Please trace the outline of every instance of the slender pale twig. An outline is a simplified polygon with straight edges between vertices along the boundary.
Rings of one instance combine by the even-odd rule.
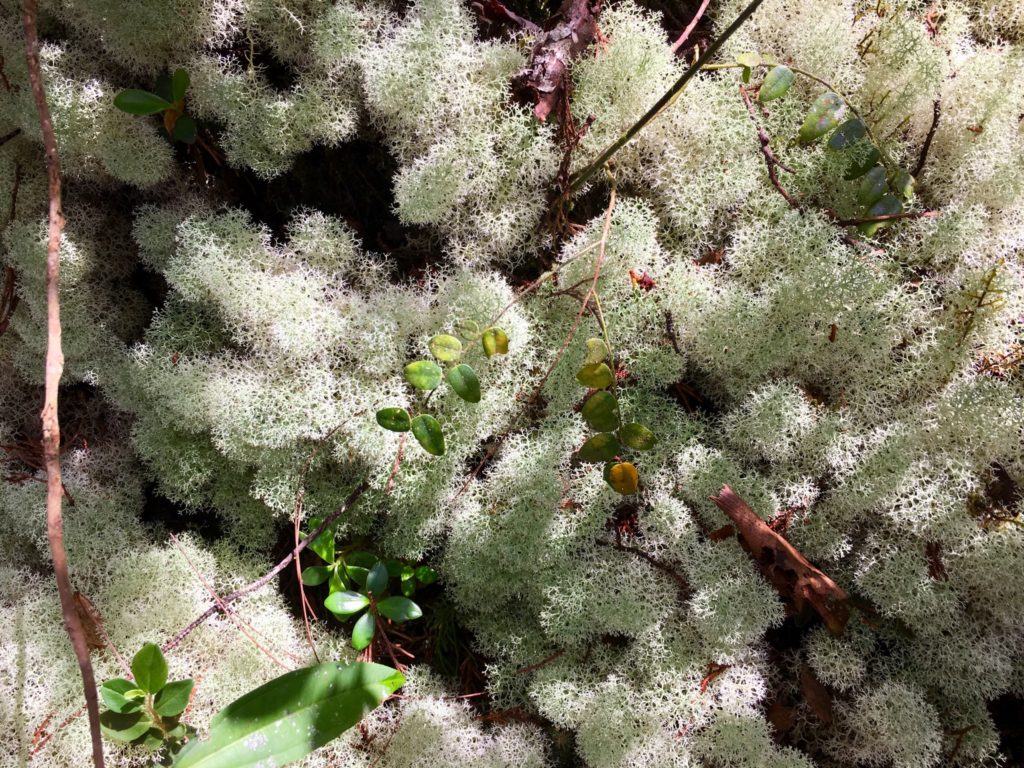
[[[671,46],[671,50],[674,54],[686,42],[696,27],[710,3],[710,0],[703,0],[701,4],[690,22],[677,39]]]
[[[61,196],[61,174],[57,141],[48,107],[40,64],[36,0],[24,0],[23,23],[28,74],[39,118],[47,165],[49,193],[49,225],[46,268],[47,336],[44,406],[41,414],[44,456],[47,475],[47,534],[64,622],[80,668],[89,720],[94,768],[104,768],[105,763],[100,729],[97,688],[86,639],[74,602],[64,541],[62,508],[63,492],[60,462],[60,430],[58,412],[58,391],[63,369],[59,296],[60,242],[64,223]]]

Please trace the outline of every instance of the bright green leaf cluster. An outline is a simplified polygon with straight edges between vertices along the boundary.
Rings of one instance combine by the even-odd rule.
[[[138,89],[127,89],[117,94],[114,99],[114,105],[119,109],[133,115],[146,116],[161,113],[165,130],[171,139],[192,145],[196,140],[198,128],[194,119],[185,113],[184,100],[191,81],[187,71],[179,68],[169,77],[164,76],[158,81],[156,93]]]
[[[583,462],[605,463],[604,480],[621,495],[630,495],[638,491],[639,477],[635,465],[630,462],[621,460],[620,455],[625,448],[641,451],[651,450],[656,443],[656,435],[645,426],[637,423],[622,424],[618,399],[614,393],[608,390],[615,386],[615,375],[607,361],[610,356],[610,350],[605,340],[593,338],[586,341],[587,352],[583,366],[575,376],[579,383],[597,391],[590,395],[582,407],[581,414],[588,425],[598,432],[586,441],[577,453],[577,458]]]
[[[132,658],[131,669],[134,680],[115,678],[104,682],[99,689],[100,697],[107,709],[100,716],[101,729],[105,737],[116,742],[131,742],[155,751],[164,751],[165,755],[171,755],[181,748],[184,739],[195,734],[194,730],[178,720],[188,706],[194,683],[191,679],[168,682],[168,665],[158,645],[148,643]]]
[[[422,359],[408,363],[404,369],[404,376],[407,383],[417,390],[428,393],[426,403],[430,395],[445,380],[458,397],[469,403],[479,403],[482,396],[479,379],[474,369],[467,364],[460,362],[464,347],[459,338],[446,334],[437,334],[428,341],[428,349],[435,360]],[[386,430],[397,432],[411,432],[423,449],[432,455],[441,456],[446,452],[444,432],[440,422],[430,414],[411,415],[405,408],[387,407],[376,412],[377,423]],[[480,340],[486,357],[508,353],[508,336],[503,330],[492,326],[481,332],[474,321],[463,321],[457,324],[457,331],[466,339],[472,341]]]

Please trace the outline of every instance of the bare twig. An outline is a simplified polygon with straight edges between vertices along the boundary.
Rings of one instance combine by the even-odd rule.
[[[905,219],[911,219],[934,218],[940,215],[940,212],[935,210],[926,210],[928,211],[908,212],[876,216],[847,219],[840,219],[835,221],[836,224],[843,227],[860,225],[865,223],[884,222]]]
[[[254,630],[238,617],[228,606],[191,560],[176,536],[172,533],[170,538],[190,568],[220,608],[236,625],[241,633],[259,650],[269,659],[283,669],[288,670],[288,666],[283,663],[256,639]]]
[[[676,41],[671,46],[671,50],[674,54],[685,43],[696,27],[710,3],[710,0],[702,0],[702,2],[692,19]]]
[[[0,146],[5,145],[9,141],[21,134],[21,128],[17,128],[0,138]]]
[[[558,650],[539,662],[517,669],[517,673],[522,674],[526,674],[538,670],[560,658],[566,652],[563,650]]]
[[[640,548],[623,544],[619,541],[613,542],[598,539],[595,543],[601,546],[605,546],[633,554],[647,562],[655,568],[663,572],[675,581],[682,595],[691,595],[692,589],[683,575],[670,565],[658,559]]]
[[[60,243],[64,222],[61,204],[61,174],[57,141],[48,107],[40,65],[36,0],[23,0],[23,24],[28,74],[38,114],[47,164],[49,193],[49,226],[46,269],[47,319],[47,339],[44,404],[41,415],[44,452],[47,475],[47,532],[64,622],[80,668],[89,720],[94,768],[104,768],[105,763],[100,729],[97,688],[85,635],[74,602],[64,541],[62,508],[63,494],[60,461],[60,431],[58,411],[58,391],[63,368],[59,295]]]
[[[791,174],[796,174],[793,170],[778,160],[770,146],[770,137],[758,120],[757,113],[746,88],[741,85],[739,91],[750,116],[756,127],[762,153],[765,159],[768,174],[772,184],[792,208],[799,210],[800,204],[782,185],[779,179],[777,167]]]
[[[399,471],[404,454],[404,450],[407,433],[403,432],[400,437],[398,448],[392,470],[385,488],[385,495],[390,495],[393,489],[396,478]]]
[[[936,99],[933,104],[933,118],[928,132],[922,147],[918,162],[911,174],[917,179],[924,169],[927,161],[928,154],[936,132],[941,116],[941,104],[940,100]]]
[[[285,568],[315,539],[347,511],[368,488],[368,483],[364,481],[351,492],[344,503],[333,512],[313,531],[267,573],[249,584],[231,593],[209,607],[193,621],[162,646],[163,651],[171,650],[181,643],[191,632],[212,616],[223,611],[221,603],[226,606],[266,585]]]
[[[719,37],[715,39],[701,55],[655,104],[591,163],[573,175],[571,179],[571,190],[575,192],[582,188],[592,176],[598,172],[619,150],[628,143],[666,108],[670,106],[694,76],[699,73],[727,40],[739,29],[761,4],[764,0],[752,0],[732,23]]]

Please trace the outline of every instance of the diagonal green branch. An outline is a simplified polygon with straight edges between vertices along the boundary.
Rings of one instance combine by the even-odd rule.
[[[584,168],[571,176],[571,192],[576,192],[624,146],[628,143],[666,108],[669,107],[690,81],[719,50],[722,46],[749,18],[764,0],[752,0],[726,30],[712,42],[703,53],[656,103],[635,123],[614,142],[602,152],[600,156]]]

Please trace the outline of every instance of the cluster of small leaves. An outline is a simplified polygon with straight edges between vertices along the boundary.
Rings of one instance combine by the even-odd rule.
[[[355,649],[362,650],[372,642],[379,617],[384,617],[400,624],[423,616],[421,608],[410,599],[418,588],[437,582],[437,573],[428,566],[415,566],[396,560],[381,560],[371,553],[363,551],[345,552],[336,550],[333,531],[325,531],[310,542],[310,547],[326,564],[307,567],[302,571],[302,582],[309,587],[329,583],[329,594],[323,604],[335,615],[346,620],[359,616],[353,628],[351,642]],[[400,595],[390,595],[390,586],[393,579],[398,581]],[[314,528],[319,527],[320,521],[315,518],[310,522]]]
[[[815,99],[798,132],[797,140],[800,145],[809,145],[827,136],[829,149],[837,152],[847,150],[863,142],[868,142],[867,151],[851,161],[844,177],[848,181],[860,180],[857,192],[857,200],[864,218],[893,216],[903,212],[905,203],[912,199],[915,180],[907,170],[900,168],[886,168],[881,151],[872,141],[867,127],[859,115],[843,119],[851,109],[842,96],[829,89]],[[758,102],[766,103],[783,97],[795,81],[796,74],[790,67],[777,63],[769,56],[756,53],[745,53],[737,58],[737,63],[743,66],[743,82],[749,82],[751,69],[758,66],[770,67],[758,91]],[[860,233],[870,237],[890,222],[884,221],[868,221],[859,225]]]
[[[404,375],[407,382],[417,390],[428,393],[424,405],[428,403],[432,393],[445,381],[460,398],[470,403],[480,403],[481,389],[477,374],[471,366],[460,362],[464,343],[454,336],[441,334],[432,337],[427,345],[434,360],[425,359],[412,362],[405,366]],[[443,455],[446,450],[444,434],[441,424],[432,414],[424,413],[412,416],[407,409],[399,407],[387,407],[376,412],[377,423],[385,429],[396,432],[410,431],[424,450],[435,456]],[[470,321],[459,324],[458,331],[465,340],[481,342],[485,355],[489,358],[497,354],[507,354],[509,341],[505,331],[496,327],[488,327],[481,332],[476,323]]]
[[[582,415],[587,424],[598,432],[586,441],[576,455],[583,462],[605,462],[604,479],[614,490],[623,495],[631,495],[637,491],[639,484],[638,471],[633,463],[623,460],[620,455],[625,448],[641,451],[651,450],[656,442],[656,437],[650,429],[639,423],[622,423],[618,399],[613,391],[616,381],[615,375],[607,361],[611,352],[605,341],[597,338],[587,339],[587,353],[583,367],[575,374],[578,383],[595,390],[582,406]]]
[[[119,109],[130,114],[144,116],[162,113],[164,128],[170,138],[188,144],[195,143],[197,136],[197,125],[194,119],[185,113],[185,96],[190,83],[190,78],[186,70],[178,68],[170,77],[165,75],[158,80],[156,93],[138,89],[130,89],[122,91],[114,97],[114,105]]]
[[[107,708],[100,717],[102,733],[111,741],[135,743],[159,753],[157,760],[166,766],[186,739],[194,735],[194,729],[178,720],[188,705],[193,687],[192,679],[168,682],[168,665],[159,647],[148,642],[132,659],[131,668],[134,681],[123,678],[114,678],[100,685],[100,697]]]

